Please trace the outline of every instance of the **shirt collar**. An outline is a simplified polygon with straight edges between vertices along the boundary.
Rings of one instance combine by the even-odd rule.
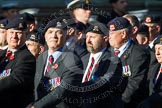
[[[127,42],[118,49],[116,48],[114,48],[114,52],[115,50],[119,50],[120,52],[118,55],[119,58],[129,46],[131,42],[131,40],[130,38]]]
[[[54,62],[59,58],[63,51],[63,47],[62,49],[56,51],[52,54],[48,51],[48,59],[51,54],[53,56],[54,60]]]
[[[8,47],[7,51],[12,51],[14,53],[18,50],[16,49],[9,49]]]
[[[95,60],[95,63],[98,61],[102,54],[106,49],[105,47],[104,50],[103,48],[100,52],[93,54],[91,52],[90,57],[90,61],[93,56]]]

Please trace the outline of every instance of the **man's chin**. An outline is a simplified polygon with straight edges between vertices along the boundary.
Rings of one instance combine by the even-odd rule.
[[[90,47],[87,47],[87,50],[91,53],[95,52],[94,51],[94,49]]]

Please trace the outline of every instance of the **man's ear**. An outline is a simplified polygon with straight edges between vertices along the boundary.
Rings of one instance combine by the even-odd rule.
[[[82,32],[78,32],[77,39],[78,40],[82,39],[83,37],[83,33]]]
[[[127,34],[126,30],[122,30],[121,33],[123,39],[126,39],[127,38]]]
[[[148,42],[149,41],[147,37],[144,37],[143,39],[143,43],[145,46]]]
[[[159,33],[161,29],[161,28],[158,24],[156,27],[156,28]]]
[[[72,28],[71,27],[68,31],[68,35],[70,35],[71,36],[74,32],[75,30]]]
[[[132,32],[133,34],[137,33],[138,29],[138,28],[139,27],[136,26],[132,27]]]
[[[33,31],[35,28],[35,24],[30,24],[29,27],[29,32]]]
[[[42,45],[40,45],[39,48],[39,55],[43,53],[45,51],[45,47]]]
[[[109,41],[109,37],[108,36],[104,36],[103,39],[106,43]]]

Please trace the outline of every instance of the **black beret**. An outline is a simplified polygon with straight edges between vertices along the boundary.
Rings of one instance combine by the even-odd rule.
[[[149,27],[145,25],[140,25],[138,30],[138,34],[144,34],[149,35]]]
[[[20,14],[20,18],[21,16],[27,24],[34,23],[35,23],[35,19],[34,15],[27,13],[22,13],[24,14]]]
[[[54,28],[57,28],[62,29],[66,26],[64,25],[59,21],[55,19],[54,19],[50,21],[49,21],[45,27],[44,30],[44,34],[49,28],[53,27]]]
[[[8,20],[6,19],[2,19],[4,20],[0,20],[0,28],[2,29],[6,29],[6,25],[8,24]]]
[[[66,28],[70,28],[75,26],[75,19],[73,18],[69,15],[66,15],[62,16],[56,19],[60,22],[62,22],[62,23],[65,27]]]
[[[91,0],[72,0],[69,4],[68,2],[67,9],[71,9],[82,8],[88,10],[86,9],[90,10],[92,7],[93,6],[91,2],[89,1]]]
[[[34,32],[27,35],[28,38],[26,39],[29,40],[39,43],[43,45],[45,44],[45,39],[42,33],[38,32],[39,31],[34,31]]]
[[[146,23],[160,23],[161,19],[161,17],[159,16],[147,15],[146,17],[145,15],[143,22]]]
[[[108,31],[107,27],[103,24],[98,22],[99,23],[94,23],[89,26],[86,31],[86,33],[89,32],[97,33],[98,34],[102,34],[108,36]]]
[[[86,25],[81,22],[78,21],[73,18],[69,17],[70,18],[62,18],[62,20],[63,24],[67,27],[65,28],[74,28],[76,30],[81,31],[85,31],[86,29]]]
[[[121,17],[117,17],[113,19],[107,24],[109,25],[107,25],[109,30],[112,31],[120,30],[126,28],[131,27],[131,25],[129,21],[125,18]]]
[[[25,30],[27,28],[27,24],[26,23],[23,19],[24,18],[17,16],[19,17],[17,17],[12,20],[10,20],[6,27],[6,29],[12,29],[10,28],[17,30]]]

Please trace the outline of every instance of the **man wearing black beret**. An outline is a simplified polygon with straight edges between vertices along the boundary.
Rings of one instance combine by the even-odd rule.
[[[45,40],[43,34],[35,30],[34,32],[27,35],[28,38],[27,39],[25,43],[26,43],[26,45],[31,53],[37,58],[39,55],[43,53],[45,49],[44,44],[45,46]]]
[[[149,82],[149,94],[150,96],[140,103],[138,107],[136,108],[162,108],[162,102],[161,104],[162,96],[162,36],[158,36],[160,37],[158,38],[154,41],[155,51],[155,55],[157,60],[156,64],[151,66],[150,69],[150,77],[151,75]]]
[[[27,48],[25,44],[26,36],[26,27],[27,25],[21,20],[23,19],[16,18],[14,19],[6,25],[7,33],[7,37],[8,47],[7,49],[0,52],[0,97],[1,107],[4,108],[12,108],[10,107],[17,108],[25,108],[25,106],[29,104],[33,99],[33,85],[35,70],[35,66],[36,62],[34,57]]]
[[[149,69],[150,56],[148,51],[144,48],[136,44],[132,41],[130,37],[132,30],[130,22],[125,18],[121,17],[116,17],[118,18],[115,18],[108,23],[109,33],[109,42],[111,46],[113,51],[114,51],[114,55],[118,56],[121,59],[123,68],[123,75],[128,78],[128,82],[125,82],[125,84],[127,84],[125,89],[122,95],[122,99],[125,104],[124,108],[136,108],[137,104],[145,98],[146,95],[147,97],[147,90],[146,85],[148,69]]]
[[[148,47],[149,41],[149,30],[148,26],[144,25],[140,25],[138,30],[136,38],[138,42],[138,44],[142,45],[143,46],[148,49],[150,49],[149,45]]]
[[[62,20],[64,23],[65,26],[66,24],[66,29],[67,33],[66,35],[67,39],[66,37],[67,40],[65,46],[66,44],[66,47],[75,53],[80,57],[82,57],[87,53],[85,41],[85,32],[86,28],[85,24],[84,24],[81,22],[74,22],[76,21],[72,18],[62,18]]]
[[[84,75],[82,81],[82,85],[83,87],[90,86],[96,84],[93,89],[88,89],[87,91],[83,92],[83,99],[91,99],[91,101],[85,102],[82,104],[82,108],[102,108],[106,107],[113,108],[123,108],[123,105],[121,101],[121,95],[120,91],[118,87],[121,86],[122,78],[122,68],[120,60],[116,56],[112,55],[110,51],[107,49],[109,48],[108,43],[108,30],[106,26],[104,24],[100,23],[93,23],[87,30],[86,37],[86,41],[87,49],[89,53],[82,58],[83,59],[84,71]],[[106,94],[106,97],[102,96],[102,94]],[[98,88],[97,84],[101,84]],[[101,83],[104,81],[104,84]]]
[[[149,27],[149,45],[152,50],[154,46],[153,45],[154,41],[157,39],[160,34],[161,28],[161,17],[160,16],[146,15],[144,18],[143,23],[147,26]]]
[[[34,88],[35,94],[35,100],[32,107],[30,108],[57,108],[55,107],[62,108],[77,108],[79,103],[73,103],[75,102],[70,103],[68,100],[73,98],[73,97],[77,98],[76,94],[77,95],[79,95],[77,91],[73,91],[69,88],[65,88],[68,86],[77,87],[81,85],[81,81],[83,76],[82,70],[83,72],[83,66],[81,61],[79,57],[68,49],[67,49],[65,45],[66,41],[66,27],[62,22],[55,19],[51,20],[51,22],[50,20],[44,29],[45,35],[45,40],[47,44],[48,48],[48,50],[38,57],[36,67],[35,84]]]
[[[34,15],[33,15],[29,13],[22,13],[24,14],[20,14],[19,17],[24,18],[22,19],[26,22],[27,26],[27,34],[34,32],[34,31],[36,28],[35,18]]]

